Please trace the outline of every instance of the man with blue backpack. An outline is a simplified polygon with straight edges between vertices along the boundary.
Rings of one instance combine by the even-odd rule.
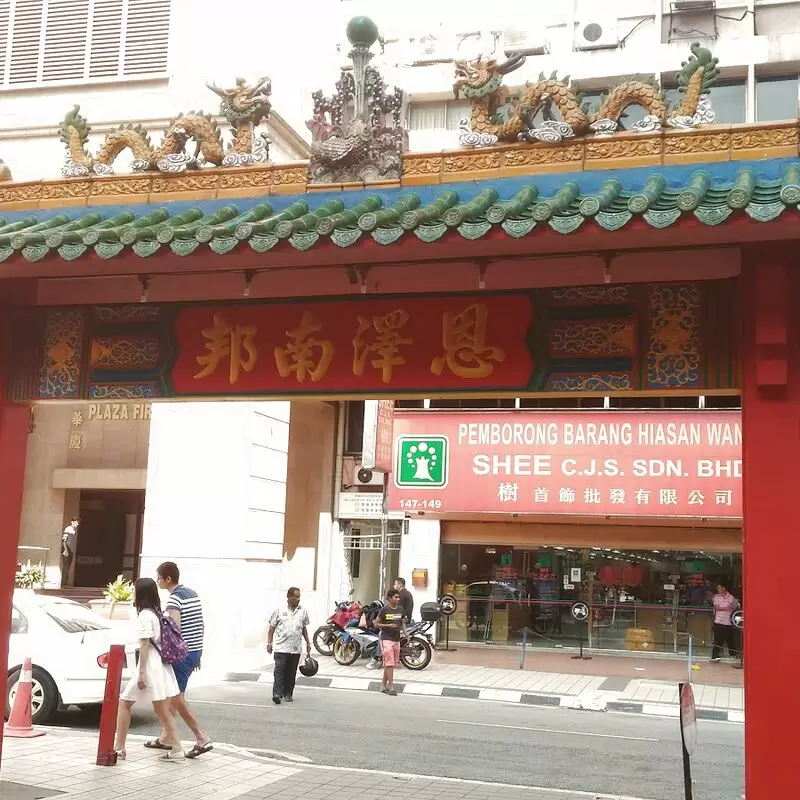
[[[166,605],[166,612],[177,625],[188,652],[185,658],[172,665],[180,693],[171,700],[171,711],[173,716],[179,714],[195,736],[196,741],[193,747],[185,754],[187,758],[195,758],[212,750],[213,746],[210,738],[200,727],[197,719],[187,703],[185,695],[189,679],[193,672],[200,669],[204,639],[204,621],[201,601],[195,591],[180,583],[180,572],[175,562],[164,562],[157,569],[157,583],[159,588],[170,592]],[[162,741],[165,736],[161,736],[144,744],[147,749],[168,749]]]

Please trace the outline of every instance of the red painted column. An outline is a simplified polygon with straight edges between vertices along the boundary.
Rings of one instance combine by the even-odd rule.
[[[7,318],[0,318],[0,700],[5,706],[8,651],[8,641],[10,632],[11,604],[17,560],[25,462],[29,420],[29,408],[9,403],[5,400],[8,375],[9,353],[11,346],[11,333]],[[0,725],[0,760],[2,757],[2,725]]]
[[[800,323],[800,274],[787,252],[754,254],[744,270],[742,299],[744,380],[743,385],[745,680],[746,797],[751,800],[797,796],[800,771],[796,750],[796,721],[800,716],[800,692],[797,687],[800,646],[795,609],[788,599],[796,590],[797,566],[800,561]]]

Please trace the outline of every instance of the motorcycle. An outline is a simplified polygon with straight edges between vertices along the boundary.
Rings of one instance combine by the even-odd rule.
[[[319,654],[326,656],[332,655],[335,642],[349,623],[354,620],[358,621],[362,612],[362,608],[358,603],[346,601],[336,603],[335,611],[327,620],[325,625],[319,627],[314,633],[312,639],[315,648]]]
[[[350,666],[363,657],[371,658],[375,668],[380,667],[382,663],[382,655],[378,630],[361,628],[356,624],[350,623],[336,640],[333,647],[333,658],[342,666]],[[432,660],[433,648],[432,637],[427,633],[433,625],[429,622],[412,622],[406,627],[407,637],[401,640],[400,662],[406,669],[418,671],[426,668]]]

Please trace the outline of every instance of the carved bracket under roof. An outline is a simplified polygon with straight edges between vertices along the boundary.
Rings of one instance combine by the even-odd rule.
[[[402,156],[405,138],[400,120],[404,92],[398,88],[388,91],[378,70],[369,64],[373,56],[370,49],[379,37],[375,23],[365,17],[356,17],[347,26],[347,36],[353,47],[350,54],[354,69],[343,71],[335,86],[336,92],[328,98],[320,91],[313,93],[314,107],[313,118],[306,123],[312,134],[311,156],[308,173],[308,184],[359,182],[400,179],[402,172]]]

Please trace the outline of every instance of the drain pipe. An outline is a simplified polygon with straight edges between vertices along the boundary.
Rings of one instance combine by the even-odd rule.
[[[343,465],[346,413],[345,405],[344,401],[339,401],[336,406],[336,459],[334,473],[333,500],[333,517],[338,523],[339,513],[339,495],[342,487]]]
[[[341,592],[342,580],[342,570],[338,572],[336,598],[332,594],[331,576],[334,559],[334,546],[343,551],[343,543],[341,525],[339,518],[339,495],[342,489],[343,465],[343,460],[345,440],[346,406],[345,401],[339,401],[336,405],[336,436],[335,459],[333,486],[333,514],[330,546],[328,560],[328,608],[332,606],[333,602],[346,599],[338,596]],[[332,535],[335,527],[336,535]]]

